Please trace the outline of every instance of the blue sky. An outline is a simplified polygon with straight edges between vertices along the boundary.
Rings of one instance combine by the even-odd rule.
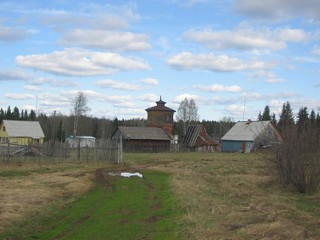
[[[70,115],[71,103],[78,91],[84,92],[88,99],[89,115],[108,118],[146,118],[145,109],[154,105],[161,95],[167,106],[177,110],[179,104],[185,97],[195,99],[201,120],[220,120],[224,117],[230,117],[236,121],[246,119],[256,119],[258,114],[267,104],[278,119],[284,101],[290,101],[295,113],[302,107],[307,106],[309,110],[320,111],[320,41],[320,0],[270,0],[266,1],[246,0],[184,0],[112,1],[69,1],[65,0],[47,1],[11,1],[0,2],[0,106],[5,110],[9,106],[27,110],[34,109],[50,115],[55,111]]]

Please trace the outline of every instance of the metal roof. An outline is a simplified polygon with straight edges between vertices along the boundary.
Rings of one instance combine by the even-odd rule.
[[[221,140],[240,141],[253,141],[268,127],[271,122],[269,121],[238,121],[221,139]]]
[[[186,134],[183,139],[182,142],[183,146],[188,147],[196,147],[197,145],[204,146],[211,146],[211,145],[215,146],[219,144],[211,137],[207,134],[206,130],[203,125],[189,125],[187,129]],[[201,133],[202,130],[202,135]]]
[[[45,136],[39,123],[40,122],[34,121],[26,121],[8,120],[3,120],[3,125],[4,125],[6,129],[5,129],[9,137],[29,137],[35,139],[44,138]]]
[[[192,125],[188,126],[186,133],[182,141],[182,144],[187,147],[192,147],[194,146],[196,141],[199,136],[201,129],[201,125]]]
[[[121,132],[124,139],[146,140],[171,140],[171,138],[166,134],[165,130],[161,128],[147,127],[118,127],[119,131]]]

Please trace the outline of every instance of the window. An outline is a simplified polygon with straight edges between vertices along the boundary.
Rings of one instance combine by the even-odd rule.
[[[5,126],[3,126],[3,132],[5,132]]]

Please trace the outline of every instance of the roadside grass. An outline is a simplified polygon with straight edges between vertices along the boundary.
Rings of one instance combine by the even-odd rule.
[[[2,239],[179,239],[178,225],[179,215],[179,209],[169,187],[169,178],[167,174],[156,171],[149,171],[147,170],[143,172],[143,179],[137,178],[123,178],[107,176],[107,170],[103,170],[95,188],[85,195],[71,204],[63,206],[53,206],[50,211],[39,215],[22,222],[17,226],[6,232],[2,235]],[[116,180],[109,178],[117,178]]]
[[[320,239],[320,191],[307,195],[300,194],[284,188],[279,184],[274,168],[269,160],[273,156],[266,152],[245,154],[235,153],[192,153],[124,153],[124,161],[120,165],[102,166],[83,166],[82,171],[88,167],[92,169],[102,169],[95,186],[91,191],[72,203],[58,202],[56,206],[49,209],[45,208],[34,215],[29,215],[27,220],[11,228],[10,233],[13,239],[47,239],[208,239],[212,240],[225,239]],[[144,178],[133,178],[129,179],[109,176],[108,171],[118,172],[124,169],[143,172]],[[10,176],[1,178],[12,180],[31,176]],[[55,177],[59,172],[52,172]],[[107,235],[99,235],[102,231]],[[76,168],[80,167],[75,163]]]
[[[272,165],[269,160],[272,156],[268,153],[257,153],[245,154],[236,153],[232,154],[218,153],[213,154],[203,153],[191,153],[171,156],[175,161],[168,161],[152,168],[171,174],[171,186],[180,206],[183,210],[181,218],[182,234],[185,239],[292,239],[320,239],[320,192],[310,195],[303,195],[284,188],[278,182]],[[158,159],[170,159],[169,155],[164,155],[160,158],[160,153]]]

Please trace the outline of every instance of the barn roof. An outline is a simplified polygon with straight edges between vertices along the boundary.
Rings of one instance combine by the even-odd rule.
[[[189,147],[208,146],[215,146],[219,145],[212,137],[207,134],[206,130],[203,125],[189,125],[187,129],[186,134],[183,139],[182,142],[182,143],[185,147]]]
[[[221,140],[240,141],[253,141],[265,130],[271,125],[271,121],[238,121],[221,139]]]
[[[118,129],[121,133],[124,139],[146,140],[166,140],[170,141],[171,139],[166,133],[164,129],[160,128],[150,127],[118,127]]]
[[[44,138],[45,136],[39,123],[40,122],[34,121],[28,121],[8,120],[3,120],[3,125],[4,125],[6,129],[5,129],[9,137],[29,137],[35,139]]]

